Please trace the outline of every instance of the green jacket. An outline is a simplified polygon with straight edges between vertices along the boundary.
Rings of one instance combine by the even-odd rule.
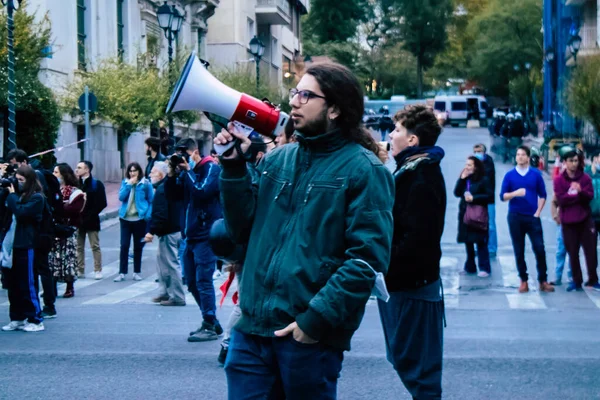
[[[252,182],[244,162],[224,160],[220,182],[224,216],[230,233],[238,243],[249,243],[239,287],[242,318],[235,328],[244,333],[267,337],[295,321],[306,334],[324,344],[343,350],[349,350],[351,337],[360,324],[375,281],[375,274],[366,263],[376,271],[386,273],[390,258],[391,239],[393,233],[392,212],[394,189],[392,175],[373,153],[345,139],[340,131],[333,131],[316,137],[306,138],[297,133],[298,142],[274,150],[258,165],[259,179]]]
[[[596,171],[596,173],[592,172],[591,166],[587,166],[584,171],[591,177],[594,191],[594,196],[590,203],[591,210],[592,212],[592,216],[596,221],[600,221],[600,171]]]

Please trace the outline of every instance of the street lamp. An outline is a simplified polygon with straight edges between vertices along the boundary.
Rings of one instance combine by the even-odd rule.
[[[173,48],[173,40],[175,40],[183,22],[183,16],[174,5],[170,7],[165,0],[164,4],[159,7],[157,11],[157,17],[159,26],[163,29],[165,36],[168,41],[168,51],[169,73],[171,86],[173,86],[172,78]],[[174,125],[172,116],[169,114],[169,135],[172,139],[174,135]]]
[[[255,35],[251,40],[249,44],[250,49],[250,53],[254,56],[256,65],[256,88],[258,93],[260,81],[260,61],[265,51],[265,47],[261,40]]]
[[[13,12],[19,9],[20,3],[21,0],[1,0],[3,5],[7,7],[8,39],[7,43],[8,51],[8,103],[9,135],[8,139],[9,143],[9,148],[13,149],[17,148],[16,141],[16,112],[15,108],[16,103],[15,94],[15,68],[14,45],[14,25]]]

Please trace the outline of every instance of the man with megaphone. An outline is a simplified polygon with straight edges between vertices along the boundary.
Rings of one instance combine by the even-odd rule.
[[[258,166],[259,178],[252,181],[244,159],[251,143],[246,134],[231,124],[214,139],[215,146],[227,146],[236,139],[240,143],[221,156],[222,173],[220,177],[221,199],[227,228],[235,242],[248,244],[239,287],[242,316],[233,333],[225,366],[228,382],[229,399],[271,398],[302,399],[334,399],[344,351],[350,350],[350,342],[363,317],[367,300],[374,289],[382,299],[387,293],[382,279],[389,263],[392,232],[393,178],[376,155],[379,151],[378,146],[361,124],[364,102],[360,83],[346,67],[333,63],[311,65],[296,88],[290,90],[291,117],[296,131],[296,143],[278,148],[267,154]]]

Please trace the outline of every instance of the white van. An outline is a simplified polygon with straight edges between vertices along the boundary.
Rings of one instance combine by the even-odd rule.
[[[458,95],[456,96],[436,96],[434,100],[434,111],[438,119],[439,120],[443,120],[445,124],[449,124],[454,127],[459,125],[461,123],[466,123],[469,116],[469,110],[475,110],[478,114],[481,126],[487,126],[487,119],[486,115],[488,106],[486,98],[484,96],[472,95]]]

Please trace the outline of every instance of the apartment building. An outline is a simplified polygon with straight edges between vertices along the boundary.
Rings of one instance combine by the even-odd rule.
[[[309,12],[310,7],[309,0],[221,0],[219,6],[214,15],[208,22],[208,27],[206,51],[202,56],[218,67],[236,68],[246,65],[251,65],[254,72],[255,61],[250,51],[249,42],[256,35],[265,46],[265,50],[260,66],[261,79],[267,79],[273,85],[281,87],[290,85],[298,72],[296,66],[302,62],[301,53],[302,49],[301,40],[300,20],[301,16]]]
[[[48,12],[52,25],[53,42],[50,54],[42,63],[40,80],[59,94],[77,76],[93,70],[103,60],[117,56],[134,65],[139,62],[155,63],[158,68],[168,68],[168,43],[162,30],[159,26],[156,13],[159,6],[165,3],[176,6],[185,17],[175,47],[175,52],[197,48],[198,52],[206,52],[207,21],[219,6],[220,0],[171,0],[167,2],[160,0],[30,0],[26,3],[29,12],[41,18]],[[85,146],[89,146],[90,157],[95,166],[94,175],[100,179],[108,181],[119,181],[122,177],[122,170],[129,161],[145,162],[144,141],[151,131],[133,133],[127,139],[114,127],[105,121],[93,121],[90,142],[68,146],[84,138],[85,130],[82,119],[78,116],[64,115],[56,145],[66,147],[56,154],[58,161],[73,165],[83,158]],[[211,124],[204,119],[187,130],[176,126],[175,132],[176,136],[194,137],[203,143],[206,151],[211,147]],[[150,59],[139,60],[141,54]]]

